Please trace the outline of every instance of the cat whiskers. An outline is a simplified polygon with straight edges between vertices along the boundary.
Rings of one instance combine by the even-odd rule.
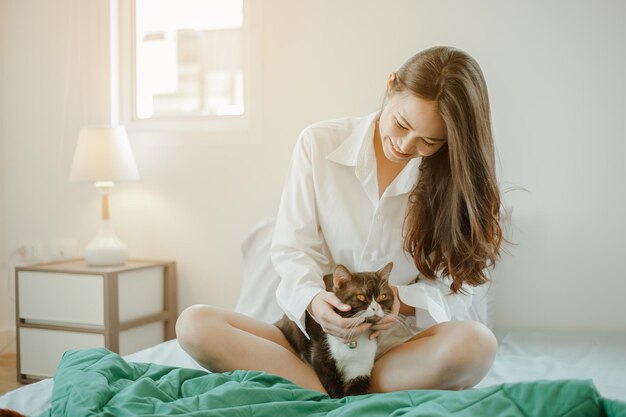
[[[359,319],[360,319],[363,314],[365,314],[365,311],[362,311],[355,314],[355,315],[351,317],[352,321],[349,325],[347,329],[347,334],[346,334],[348,341],[352,339],[356,332],[357,327],[361,324],[362,324]]]
[[[395,324],[401,324],[404,329],[405,330],[409,332],[414,332],[414,329],[412,329],[406,324],[404,320],[403,320],[397,315],[395,315],[390,313],[392,312],[383,310],[384,315],[380,320],[390,317],[395,321]]]

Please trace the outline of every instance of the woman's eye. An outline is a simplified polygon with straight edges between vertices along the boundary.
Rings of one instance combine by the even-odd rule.
[[[397,119],[395,119],[395,122],[397,126],[404,130],[407,130],[407,128],[399,123]]]
[[[363,302],[367,300],[366,299],[365,295],[360,294],[356,296],[358,297],[357,298],[358,300]]]
[[[426,145],[426,146],[430,147],[434,147],[435,145],[434,143],[430,143],[424,140],[423,141]]]

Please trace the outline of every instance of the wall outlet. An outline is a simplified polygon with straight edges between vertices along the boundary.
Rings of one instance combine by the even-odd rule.
[[[77,240],[73,239],[56,239],[51,241],[50,248],[50,258],[53,260],[67,259],[79,257],[78,250],[78,245]]]
[[[42,260],[46,258],[47,254],[46,245],[45,241],[41,240],[25,240],[18,243],[18,253],[22,258],[27,259],[33,259]]]

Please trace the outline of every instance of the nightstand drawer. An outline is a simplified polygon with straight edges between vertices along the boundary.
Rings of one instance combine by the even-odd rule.
[[[128,260],[124,265],[95,267],[90,266],[80,259],[25,266],[16,268],[16,280],[17,376],[19,382],[28,383],[50,376],[54,373],[64,351],[93,347],[103,347],[123,355],[175,338],[175,324],[177,316],[176,262],[143,260]]]
[[[164,330],[164,326],[162,322],[157,322],[134,328],[120,332],[119,339],[119,355],[127,355],[149,347],[157,345],[165,340]]]
[[[162,312],[164,308],[164,268],[160,266],[156,267],[119,273],[118,284],[119,290],[119,318],[120,322],[136,319],[158,313]]]
[[[99,347],[104,347],[104,336],[100,334],[26,328],[19,328],[20,346],[20,352],[21,374],[31,377],[51,377],[55,372],[63,354],[66,350]]]
[[[19,318],[29,322],[62,323],[102,326],[104,325],[104,312],[103,277],[99,275],[75,274],[26,271],[20,271],[18,275],[19,297]]]

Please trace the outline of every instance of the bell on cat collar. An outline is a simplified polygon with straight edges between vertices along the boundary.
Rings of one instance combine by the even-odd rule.
[[[355,349],[357,346],[357,341],[352,341],[348,343],[347,344],[350,349]]]

